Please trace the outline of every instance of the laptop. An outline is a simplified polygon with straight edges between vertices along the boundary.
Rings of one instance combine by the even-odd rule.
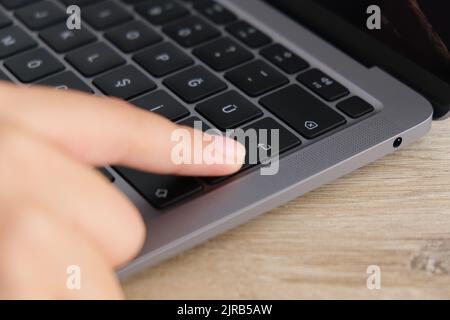
[[[121,167],[112,167],[100,169],[140,210],[147,226],[147,239],[139,256],[117,272],[124,277],[169,258],[392,152],[409,145],[427,134],[434,119],[446,118],[450,109],[450,30],[446,15],[450,8],[444,1],[333,0],[120,0],[0,0],[0,79],[23,85],[46,85],[62,90],[71,89],[93,94],[119,97],[135,105],[184,125],[203,124],[202,128],[277,130],[279,138],[276,154],[279,168],[275,174],[262,174],[267,162],[246,163],[240,172],[232,176],[211,178],[161,176]],[[81,13],[81,28],[68,27],[71,22],[76,26],[77,7]],[[266,141],[255,146],[270,152],[271,143]]]

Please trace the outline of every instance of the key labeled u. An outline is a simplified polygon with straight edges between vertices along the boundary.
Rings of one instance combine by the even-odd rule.
[[[228,105],[222,108],[222,111],[227,114],[231,113],[237,110],[238,108],[239,107],[234,104],[229,104],[231,105]]]

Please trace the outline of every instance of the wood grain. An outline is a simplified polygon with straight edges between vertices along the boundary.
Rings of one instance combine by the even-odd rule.
[[[347,299],[375,298],[379,299],[398,298],[450,298],[450,121],[435,122],[430,134],[417,143],[266,214],[257,219],[162,264],[147,270],[127,281],[124,286],[127,297],[133,299],[292,299],[330,298]],[[366,285],[368,265],[378,265],[382,269],[381,290],[369,291]]]

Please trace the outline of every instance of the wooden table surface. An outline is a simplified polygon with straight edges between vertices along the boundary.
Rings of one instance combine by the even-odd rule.
[[[450,120],[435,123],[430,134],[415,144],[291,202],[248,223],[164,263],[145,271],[128,280],[124,286],[127,297],[134,299],[311,299],[322,298],[332,299],[391,298],[450,298]],[[367,290],[367,268],[371,265],[378,265],[381,269],[381,290]]]

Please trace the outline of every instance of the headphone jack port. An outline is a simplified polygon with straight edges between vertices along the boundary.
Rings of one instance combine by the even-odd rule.
[[[395,149],[399,148],[402,144],[403,143],[403,139],[400,137],[399,137],[396,139],[395,140],[393,144],[393,146]]]

